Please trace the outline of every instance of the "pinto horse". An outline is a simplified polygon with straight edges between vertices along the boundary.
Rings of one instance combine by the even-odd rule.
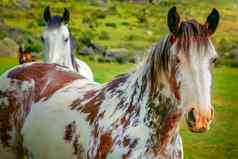
[[[90,80],[93,80],[93,74],[89,66],[84,62],[76,58],[72,51],[73,49],[73,45],[71,41],[70,34],[68,27],[70,16],[69,12],[65,7],[64,11],[63,16],[51,16],[50,9],[49,7],[46,7],[44,11],[44,18],[47,24],[41,38],[45,46],[44,56],[44,60],[45,62],[54,63],[69,67],[72,70],[79,73],[80,74]]]
[[[218,25],[219,15],[217,9],[212,10],[205,24],[201,24],[194,20],[181,21],[175,7],[168,12],[168,26],[170,30],[170,34],[164,37],[150,49],[148,58],[142,66],[134,71],[119,76],[105,84],[98,84],[70,71],[66,68],[56,64],[34,63],[21,65],[6,72],[0,79],[0,154],[4,159],[21,158],[25,153],[29,158],[40,159],[135,159],[183,159],[183,150],[181,138],[179,134],[179,123],[185,114],[189,129],[193,132],[204,132],[208,130],[214,114],[211,102],[212,68],[217,55],[210,38]]]
[[[19,64],[21,64],[30,62],[34,61],[32,59],[32,55],[31,51],[27,50],[23,50],[23,49],[21,46],[19,49]]]

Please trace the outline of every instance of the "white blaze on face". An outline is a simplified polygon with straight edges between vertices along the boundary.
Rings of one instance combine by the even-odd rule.
[[[193,108],[203,115],[207,116],[211,109],[212,108],[211,103],[211,92],[212,80],[212,76],[210,68],[212,67],[211,64],[211,60],[215,57],[217,56],[216,52],[211,42],[209,40],[208,49],[202,48],[199,50],[193,48],[195,47],[191,47],[189,56],[184,53],[179,53],[180,65],[178,69],[179,69],[177,76],[178,79],[181,83],[180,91],[181,95],[181,104],[189,109]]]
[[[66,66],[67,66],[71,69],[73,69],[72,63],[71,60],[71,56],[70,39],[69,37],[70,35],[67,24],[61,24],[60,27],[50,28],[46,28],[43,34],[43,36],[45,44],[45,51],[44,53],[45,57],[45,61],[47,62],[60,64]]]

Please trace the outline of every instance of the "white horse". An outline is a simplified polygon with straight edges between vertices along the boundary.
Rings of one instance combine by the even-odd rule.
[[[212,68],[217,55],[210,38],[218,25],[219,13],[214,9],[208,17],[205,24],[201,24],[194,20],[185,21],[180,23],[179,16],[174,6],[168,13],[168,25],[171,32],[150,49],[149,56],[144,64],[138,70],[119,76],[110,82],[102,85],[93,82],[56,64],[35,63],[22,65],[8,71],[0,79],[0,154],[3,159],[22,159],[25,153],[31,159],[183,159],[183,150],[181,138],[179,134],[179,122],[185,113],[189,129],[193,132],[204,132],[208,130],[214,114],[211,102]]]
[[[73,55],[72,51],[72,47],[69,29],[68,30],[69,15],[69,11],[65,8],[64,11],[63,16],[51,16],[50,9],[49,7],[46,7],[44,11],[44,18],[47,23],[47,26],[46,26],[42,36],[42,41],[45,43],[44,60],[46,62],[59,64],[65,66],[74,71],[78,72],[84,77],[90,80],[93,80],[93,74],[89,66],[84,62],[78,59]]]

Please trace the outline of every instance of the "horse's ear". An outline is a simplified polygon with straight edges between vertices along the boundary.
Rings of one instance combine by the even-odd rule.
[[[207,18],[206,24],[208,25],[208,29],[211,35],[212,34],[215,32],[215,31],[218,25],[219,21],[219,12],[214,8]]]
[[[167,21],[168,25],[168,26],[170,30],[170,32],[174,34],[174,36],[177,32],[179,28],[180,18],[180,17],[176,10],[176,7],[173,7],[169,10],[168,15]]]
[[[70,18],[70,14],[68,10],[69,9],[64,8],[63,19],[64,22],[67,23],[68,23]]]
[[[50,22],[49,21],[51,18],[50,8],[48,5],[44,10],[44,14],[43,17],[44,15],[44,19],[46,22]]]

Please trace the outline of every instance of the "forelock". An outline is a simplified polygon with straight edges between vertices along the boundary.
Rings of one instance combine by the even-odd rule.
[[[193,49],[207,49],[209,42],[209,32],[208,28],[206,24],[201,24],[194,20],[187,20],[189,21],[182,22],[180,25],[180,26],[177,36],[176,34],[177,44],[177,51],[181,51],[181,50],[185,53],[189,53],[191,47],[196,47]]]

